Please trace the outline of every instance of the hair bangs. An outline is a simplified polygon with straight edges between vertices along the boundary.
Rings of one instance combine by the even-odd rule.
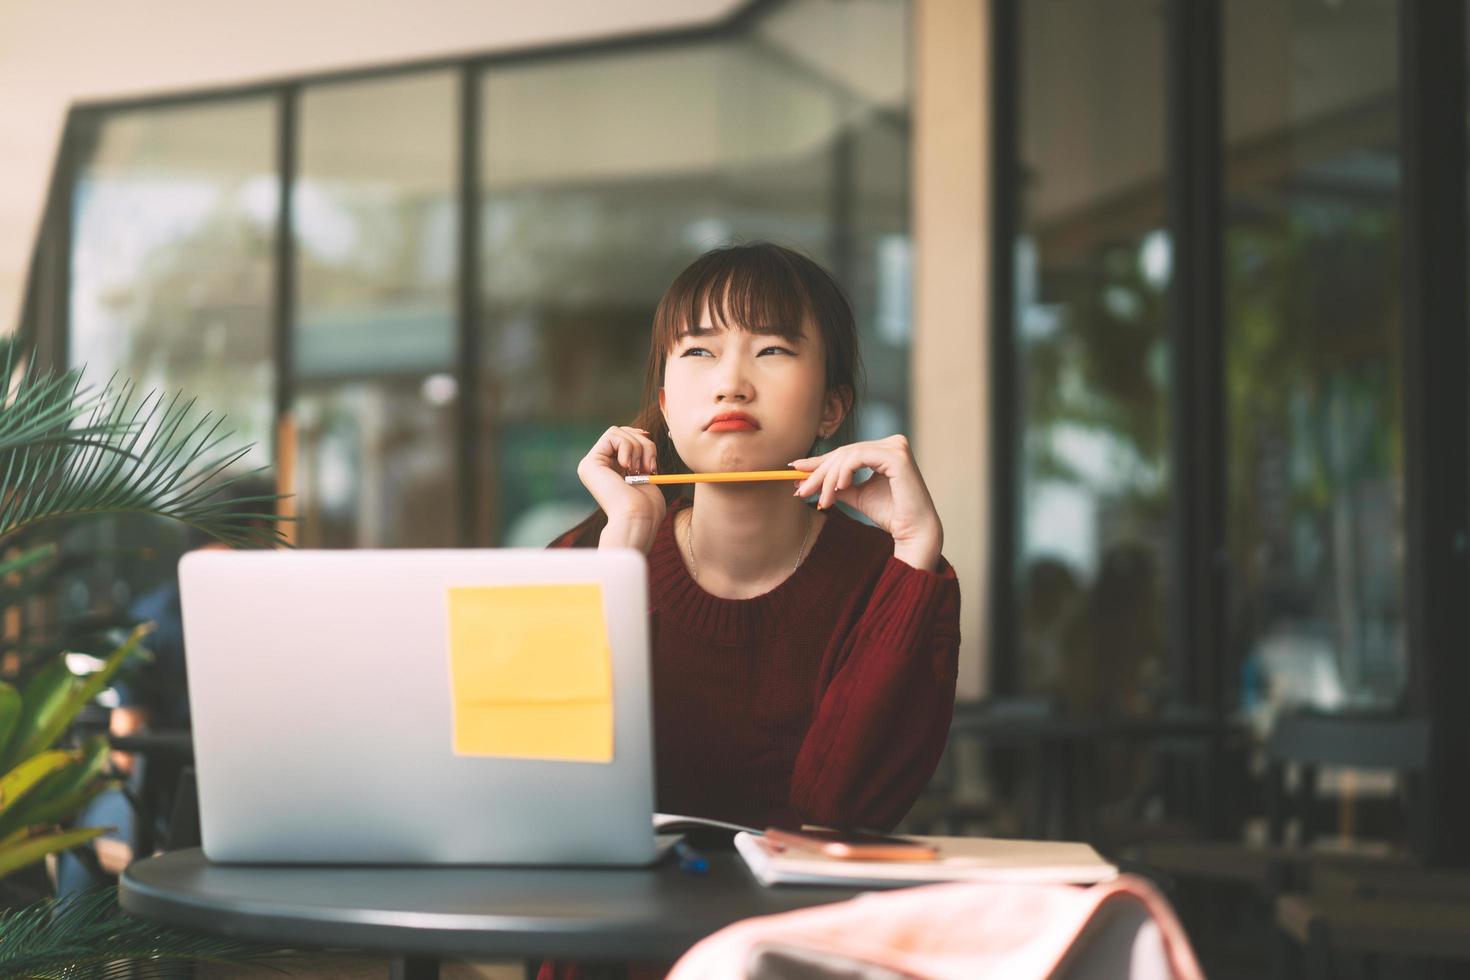
[[[655,319],[655,339],[666,356],[684,335],[698,335],[707,311],[711,325],[724,329],[741,329],[777,336],[796,344],[804,338],[803,324],[813,316],[811,299],[798,271],[781,255],[772,251],[728,249],[707,253],[676,280],[662,302]]]

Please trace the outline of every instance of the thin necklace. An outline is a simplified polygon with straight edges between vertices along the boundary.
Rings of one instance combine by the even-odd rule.
[[[690,556],[690,569],[693,580],[698,582],[697,562],[692,542],[692,525],[693,513],[691,505],[689,512],[689,518],[686,524],[686,542]],[[793,573],[799,567],[809,542],[815,519],[815,508],[807,508],[809,512],[809,520],[805,536],[799,549],[792,569]]]

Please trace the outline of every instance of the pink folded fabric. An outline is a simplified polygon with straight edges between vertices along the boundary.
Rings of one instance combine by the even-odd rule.
[[[747,980],[781,973],[770,968],[773,956],[803,964],[802,976],[909,977],[937,980],[984,977],[1037,978],[1100,976],[1155,980],[1199,980],[1203,975],[1183,929],[1164,897],[1142,877],[1124,875],[1114,881],[1085,888],[1061,885],[945,884],[868,894],[846,902],[742,921],[711,935],[690,949],[676,964],[667,980]],[[825,973],[818,964],[844,964]]]

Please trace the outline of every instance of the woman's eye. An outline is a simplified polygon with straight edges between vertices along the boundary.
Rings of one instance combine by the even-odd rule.
[[[774,351],[785,354],[793,354],[792,350],[782,347],[773,346],[765,348],[760,351],[760,354],[764,354],[770,351]]]
[[[682,352],[680,356],[683,357],[687,357],[696,354],[709,354],[709,351],[704,348],[698,347],[691,347]]]

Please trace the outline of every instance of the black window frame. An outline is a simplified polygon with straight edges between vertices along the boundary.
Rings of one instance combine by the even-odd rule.
[[[1399,0],[1403,252],[1406,633],[1409,652],[1409,693],[1404,712],[1430,719],[1431,745],[1425,793],[1410,815],[1411,843],[1424,858],[1442,865],[1470,865],[1470,846],[1461,829],[1470,824],[1470,710],[1470,532],[1470,327],[1467,323],[1466,14],[1463,2],[1433,3]],[[1225,405],[1223,275],[1223,33],[1221,0],[1165,0],[1166,176],[1173,261],[1169,304],[1171,449],[1173,472],[1167,660],[1172,688],[1186,704],[1207,710],[1224,730],[1228,688]],[[1019,184],[1019,49],[1023,0],[990,0],[991,228],[991,548],[989,552],[991,689],[999,695],[1014,693],[1021,670],[1016,620],[1019,407],[1014,386],[1014,260]],[[1210,818],[1218,820],[1223,807],[1208,806]]]

